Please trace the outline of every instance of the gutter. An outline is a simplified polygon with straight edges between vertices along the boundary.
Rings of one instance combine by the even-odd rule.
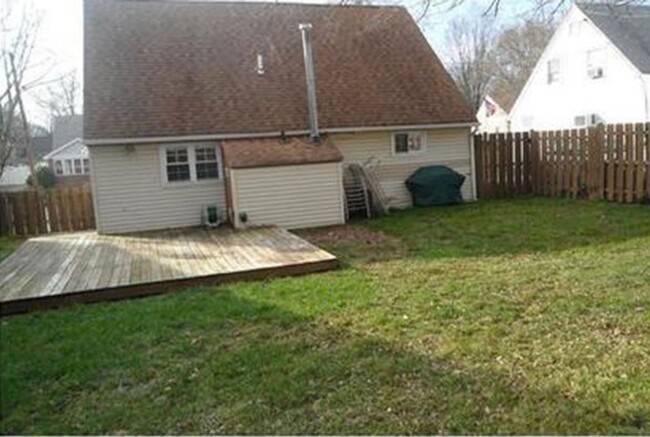
[[[83,139],[85,146],[117,145],[132,144],[145,144],[156,143],[213,141],[235,139],[249,139],[288,136],[301,136],[308,135],[312,132],[307,129],[302,130],[284,131],[273,131],[258,133],[233,133],[198,135],[170,136],[144,137],[109,138],[105,139]],[[435,124],[375,126],[377,127],[353,127],[320,129],[321,133],[329,134],[342,133],[355,133],[388,131],[445,129],[454,128],[465,128],[478,126],[478,122],[473,121],[471,122],[445,123]]]

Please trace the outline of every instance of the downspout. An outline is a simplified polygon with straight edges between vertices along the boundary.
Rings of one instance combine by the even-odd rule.
[[[303,56],[304,60],[307,90],[308,110],[309,114],[310,136],[311,140],[315,143],[320,142],[320,136],[318,122],[316,96],[316,91],[313,58],[312,37],[311,32],[313,24],[307,23],[305,24],[300,24],[299,28],[302,34]]]

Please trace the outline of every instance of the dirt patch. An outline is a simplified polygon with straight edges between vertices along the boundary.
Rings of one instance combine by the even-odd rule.
[[[368,246],[378,246],[386,243],[397,242],[396,238],[387,235],[379,231],[374,231],[360,226],[350,225],[332,226],[331,227],[310,229],[297,231],[295,233],[301,237],[315,244],[349,243],[362,244]]]

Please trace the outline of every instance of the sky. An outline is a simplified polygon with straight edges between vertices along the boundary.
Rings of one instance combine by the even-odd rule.
[[[83,27],[82,0],[0,0],[0,13],[8,10],[17,11],[27,7],[29,12],[40,17],[40,24],[33,59],[40,67],[40,71],[32,73],[39,76],[46,73],[48,78],[55,78],[70,71],[76,70],[80,79],[83,71]],[[479,13],[488,7],[490,0],[467,0],[464,4],[450,12],[440,10],[433,14],[422,24],[423,32],[438,55],[444,58],[445,32],[449,21],[458,16]],[[36,97],[45,95],[47,84],[29,90],[26,100],[26,109],[31,120],[43,125],[48,125],[48,112],[36,103]],[[501,0],[509,6],[498,18],[505,22],[516,19],[518,12],[531,0]],[[402,0],[400,4],[405,4],[414,16],[419,14],[419,0]],[[376,0],[372,3],[389,3],[394,0]],[[322,0],[306,0],[312,2],[325,2]]]

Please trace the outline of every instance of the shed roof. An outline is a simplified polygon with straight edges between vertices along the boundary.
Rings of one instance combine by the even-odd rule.
[[[277,138],[265,138],[234,140],[223,141],[221,147],[225,166],[231,168],[249,168],[288,165],[311,164],[343,161],[343,157],[339,149],[332,145],[325,135],[319,144],[315,144],[307,137],[290,137],[285,139]]]
[[[298,24],[312,23],[319,123],[322,129],[337,128],[459,123],[475,121],[474,114],[407,11],[401,7],[374,7],[236,2],[179,1],[85,0],[85,73],[84,102],[86,139],[104,139],[263,133],[309,129],[301,37]],[[265,74],[257,74],[257,55],[263,56]]]

